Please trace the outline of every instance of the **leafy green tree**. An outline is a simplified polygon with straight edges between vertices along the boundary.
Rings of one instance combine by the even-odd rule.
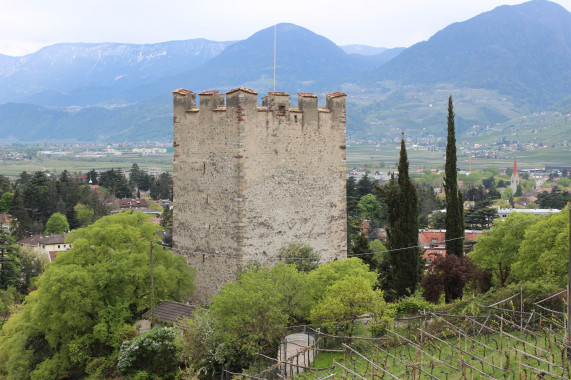
[[[567,283],[569,247],[569,209],[551,215],[545,218],[540,219],[526,230],[524,239],[521,243],[518,253],[517,261],[512,266],[512,271],[514,276],[521,280],[541,280],[565,287]]]
[[[414,293],[419,280],[423,265],[421,258],[421,252],[418,246],[418,198],[415,186],[409,176],[409,166],[403,132],[398,169],[399,173],[397,181],[393,175],[388,184],[379,189],[387,203],[388,216],[387,237],[387,248],[390,253],[393,283],[391,287],[398,297]]]
[[[485,188],[485,189],[490,190],[494,188],[495,188],[495,180],[494,176],[490,176],[492,177],[482,179],[482,183]]]
[[[494,221],[492,230],[478,238],[478,241],[474,248],[474,251],[468,254],[469,256],[476,265],[492,273],[493,279],[500,287],[504,287],[512,278],[512,265],[517,261],[520,247],[524,239],[525,233],[529,227],[531,227],[536,216],[524,213],[513,212],[504,220],[499,219]]]
[[[509,187],[507,187],[502,193],[501,199],[502,198],[504,200],[508,200],[513,197],[513,193],[511,188]]]
[[[455,134],[455,116],[453,110],[453,103],[451,95],[448,102],[448,116],[447,120],[448,128],[448,133],[446,149],[446,154],[444,186],[446,197],[446,216],[445,220],[446,236],[446,250],[447,254],[452,254],[462,258],[463,254],[463,247],[464,227],[462,221],[463,204],[458,196],[456,143]]]
[[[366,173],[358,182],[357,185],[358,198],[360,199],[364,196],[373,192],[374,187],[374,183],[371,179]]]
[[[49,219],[46,224],[45,234],[60,234],[69,231],[70,227],[68,222],[66,216],[59,213],[54,213]]]
[[[391,319],[391,314],[385,303],[381,289],[374,290],[371,284],[366,278],[358,276],[354,277],[347,276],[327,288],[327,292],[324,298],[315,305],[311,312],[311,319],[313,323],[335,331],[342,331],[350,336],[352,336],[358,317],[368,312],[376,324],[388,323]]]
[[[9,192],[4,192],[1,197],[0,200],[0,213],[8,213],[10,209],[12,206],[14,199],[14,194]]]
[[[268,355],[276,352],[279,343],[279,339],[283,333],[283,327],[295,323],[308,314],[311,304],[311,300],[305,274],[297,271],[294,267],[281,262],[271,268],[265,267],[254,267],[245,272],[234,282],[228,283],[223,286],[220,293],[212,297],[210,309],[211,314],[216,320],[216,327],[219,331],[223,331],[223,343],[227,349],[224,360],[233,368],[238,369],[245,367],[260,352]]]
[[[315,269],[319,266],[320,256],[312,247],[305,243],[301,242],[292,242],[282,247],[281,247],[277,256],[287,264],[295,266],[299,272],[309,272]]]
[[[175,343],[178,336],[178,330],[172,327],[164,327],[153,329],[135,337],[131,340],[125,341],[121,346],[117,365],[118,373],[126,377],[143,378],[162,378],[164,379],[175,378],[178,372],[178,361],[180,353],[180,349]]]
[[[324,296],[328,287],[346,277],[364,277],[371,285],[373,288],[377,283],[377,274],[370,271],[367,265],[360,259],[355,257],[342,260],[338,260],[326,263],[320,266],[316,270],[309,273],[309,286],[313,300],[321,300]]]
[[[23,238],[31,235],[32,229],[32,222],[27,210],[24,205],[23,197],[19,190],[16,190],[14,194],[14,201],[10,210],[10,214],[12,214],[11,228],[13,235],[19,238]]]
[[[371,194],[367,194],[360,199],[357,205],[357,208],[362,219],[366,219],[370,221],[370,224],[372,228],[382,227],[386,222],[386,205],[380,202],[375,195]]]
[[[78,224],[79,222],[80,227],[85,227],[94,222],[94,213],[92,209],[90,209],[86,206],[80,203],[78,203],[74,208],[76,212],[77,216]]]
[[[38,254],[37,250],[27,247],[19,247],[17,255],[19,263],[19,273],[18,290],[23,294],[27,293],[33,285],[34,278],[40,276],[44,271],[44,261]]]
[[[15,245],[11,244],[10,237],[0,231],[0,290],[6,290],[10,287],[18,286],[20,274],[20,263],[17,256],[17,249]]]
[[[216,332],[216,321],[206,309],[200,308],[193,312],[192,318],[183,318],[176,322],[176,326],[182,332],[178,343],[181,348],[181,359],[185,367],[190,369],[194,373],[202,373],[206,376],[210,376],[216,371],[220,364],[220,350],[217,349],[222,346],[222,334]]]
[[[96,378],[104,378],[112,374],[100,372],[113,368],[121,343],[134,333],[132,325],[151,306],[149,249],[157,227],[150,222],[150,217],[140,212],[119,214],[101,219],[89,227],[72,231],[67,241],[74,244],[70,251],[61,252],[56,260],[46,267],[44,274],[36,282],[37,289],[28,295],[22,309],[10,317],[4,326],[0,338],[0,373],[6,373],[7,378],[27,379],[64,378],[82,378],[89,374]],[[190,296],[193,290],[194,270],[187,266],[183,258],[174,254],[158,245],[154,250],[154,271],[155,295],[158,302],[169,299],[180,301]]]

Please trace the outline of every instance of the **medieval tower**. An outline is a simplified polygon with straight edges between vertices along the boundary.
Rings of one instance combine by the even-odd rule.
[[[346,258],[346,192],[345,188],[346,156],[346,95],[338,92],[327,95],[325,108],[319,108],[316,94],[298,93],[298,107],[290,107],[290,95],[282,92],[269,92],[262,100],[262,107],[258,106],[258,93],[246,88],[237,88],[223,95],[214,90],[199,93],[199,107],[196,106],[196,93],[182,89],[173,91],[174,101],[174,187],[173,248],[175,253],[186,257],[188,264],[197,269],[195,300],[205,302],[227,282],[236,279],[237,270],[253,261],[271,265],[276,262],[278,251],[282,246],[294,241],[301,241],[310,245],[321,255],[321,262]]]

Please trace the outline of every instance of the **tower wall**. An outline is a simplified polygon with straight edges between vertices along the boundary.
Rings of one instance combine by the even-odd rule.
[[[198,269],[196,299],[204,302],[226,282],[235,279],[238,268],[253,260],[266,264],[275,264],[279,248],[293,241],[302,241],[314,247],[323,262],[346,258],[345,131],[345,94],[335,93],[327,95],[327,108],[318,108],[316,95],[310,94],[298,94],[298,108],[291,107],[289,94],[272,91],[262,99],[262,107],[258,107],[257,93],[248,89],[240,88],[227,92],[225,105],[223,95],[211,91],[199,94],[200,107],[196,108],[194,94],[185,90],[174,91],[174,203],[173,238],[175,252],[184,255],[190,265]]]

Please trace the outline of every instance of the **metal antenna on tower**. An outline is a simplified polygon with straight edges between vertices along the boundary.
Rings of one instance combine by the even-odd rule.
[[[277,24],[275,24],[274,27],[274,55],[273,80],[273,91],[276,91],[276,51],[277,31]]]

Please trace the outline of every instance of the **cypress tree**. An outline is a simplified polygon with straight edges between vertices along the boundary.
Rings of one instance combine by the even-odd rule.
[[[446,199],[446,216],[445,220],[446,236],[446,250],[447,254],[452,254],[462,258],[463,254],[463,238],[464,234],[462,197],[458,190],[457,179],[455,126],[452,97],[450,94],[448,105],[448,133],[446,151],[445,173],[444,184]]]
[[[388,184],[380,190],[381,194],[385,199],[388,210],[387,247],[389,251],[392,272],[392,286],[395,295],[399,297],[414,293],[420,277],[422,263],[420,250],[418,246],[418,197],[416,188],[409,176],[409,165],[403,132],[398,169],[398,180],[392,175]]]

